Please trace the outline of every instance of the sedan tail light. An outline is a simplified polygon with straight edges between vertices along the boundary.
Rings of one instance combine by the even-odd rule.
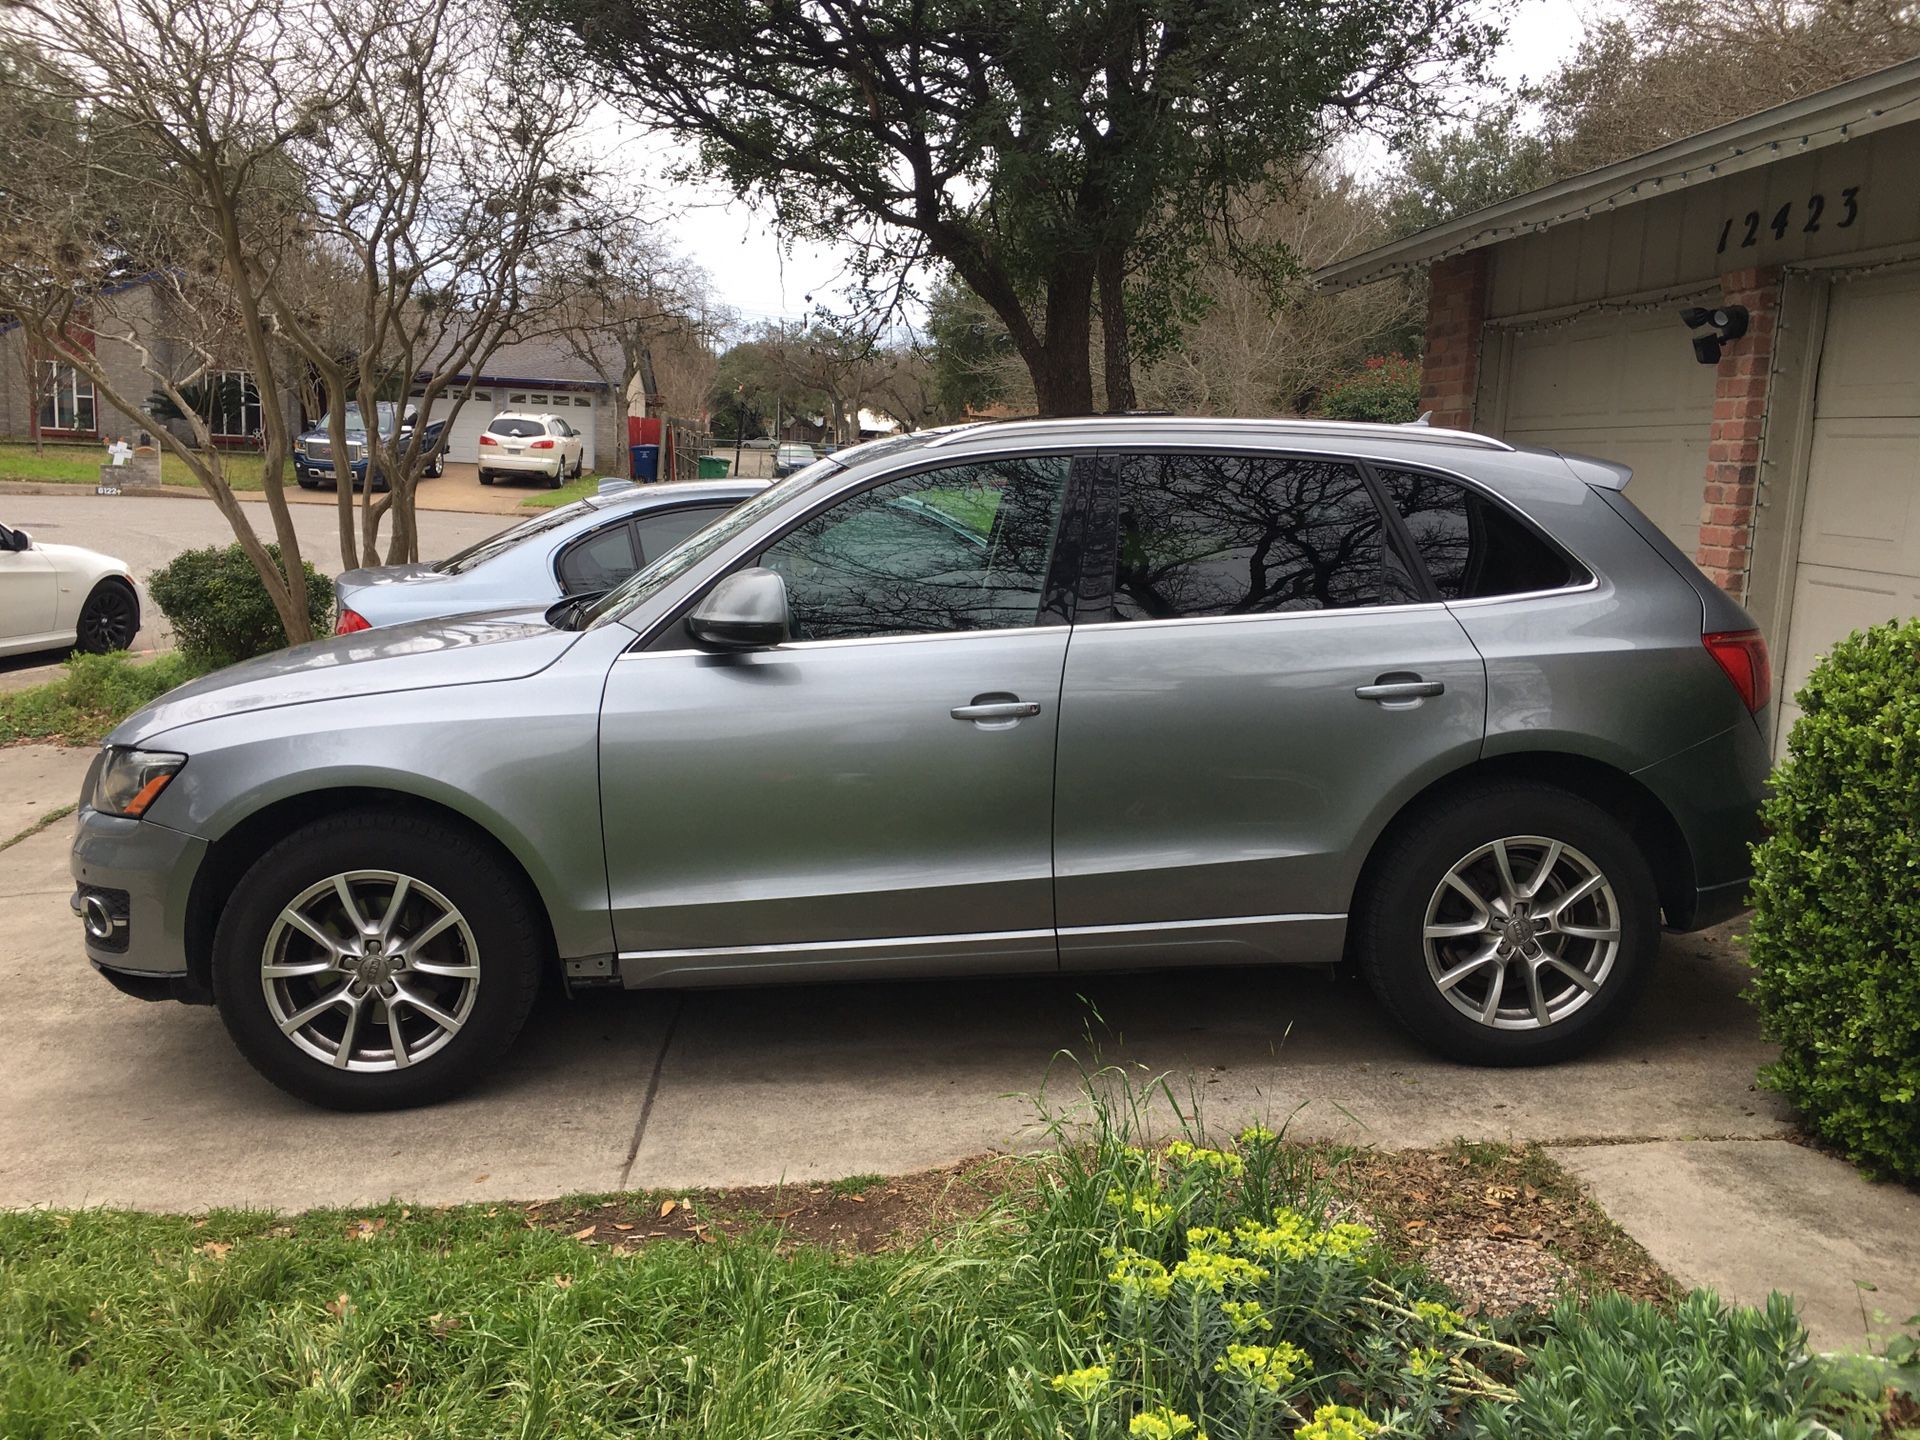
[[[484,446],[497,446],[500,442],[490,434],[483,432],[479,438],[479,445]]]
[[[1772,695],[1772,679],[1769,653],[1765,641],[1758,630],[1703,634],[1702,643],[1726,674],[1750,712],[1757,713],[1769,703]]]
[[[528,448],[533,449],[551,449],[555,448],[555,441],[549,438],[536,440],[531,443]]]
[[[354,610],[342,608],[336,626],[335,635],[344,635],[372,629],[371,624]]]

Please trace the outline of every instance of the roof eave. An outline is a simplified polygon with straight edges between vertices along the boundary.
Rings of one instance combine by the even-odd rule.
[[[1615,164],[1576,175],[1317,269],[1312,277],[1322,289],[1344,289],[1401,274],[1433,260],[1550,228],[1557,224],[1771,163],[1782,155],[1823,148],[1919,118],[1912,108],[1920,104],[1920,57],[1682,139]]]

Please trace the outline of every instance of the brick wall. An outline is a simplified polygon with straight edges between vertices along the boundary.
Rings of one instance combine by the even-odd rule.
[[[1430,269],[1428,313],[1420,406],[1423,412],[1431,411],[1432,426],[1470,430],[1473,424],[1486,297],[1488,251],[1479,249],[1434,262]]]
[[[1707,575],[1736,598],[1743,598],[1746,591],[1782,276],[1778,266],[1730,272],[1720,278],[1725,302],[1747,306],[1750,316],[1747,335],[1727,345],[1718,364],[1696,562]]]

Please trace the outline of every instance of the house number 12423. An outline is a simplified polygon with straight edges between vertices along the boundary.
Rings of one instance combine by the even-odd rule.
[[[1725,253],[1731,245],[1735,248],[1752,247],[1759,243],[1763,229],[1770,231],[1774,240],[1782,240],[1797,221],[1800,233],[1818,233],[1827,223],[1838,229],[1850,228],[1858,218],[1860,186],[1851,186],[1841,191],[1830,209],[1826,194],[1815,192],[1805,202],[1805,217],[1797,216],[1795,202],[1785,202],[1765,222],[1759,210],[1750,211],[1738,220],[1730,216],[1723,225],[1716,248],[1716,254]]]

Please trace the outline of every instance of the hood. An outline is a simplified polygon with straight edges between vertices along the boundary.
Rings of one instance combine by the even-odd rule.
[[[520,679],[546,669],[580,638],[579,632],[557,630],[545,624],[539,611],[517,609],[375,629],[300,645],[226,668],[177,688],[123,722],[107,739],[112,744],[136,743],[184,725],[215,718],[304,703],[439,687]]]
[[[79,546],[50,542],[43,542],[35,537],[32,543],[33,550],[56,562],[78,562],[126,574],[126,567],[122,561],[98,551]]]

